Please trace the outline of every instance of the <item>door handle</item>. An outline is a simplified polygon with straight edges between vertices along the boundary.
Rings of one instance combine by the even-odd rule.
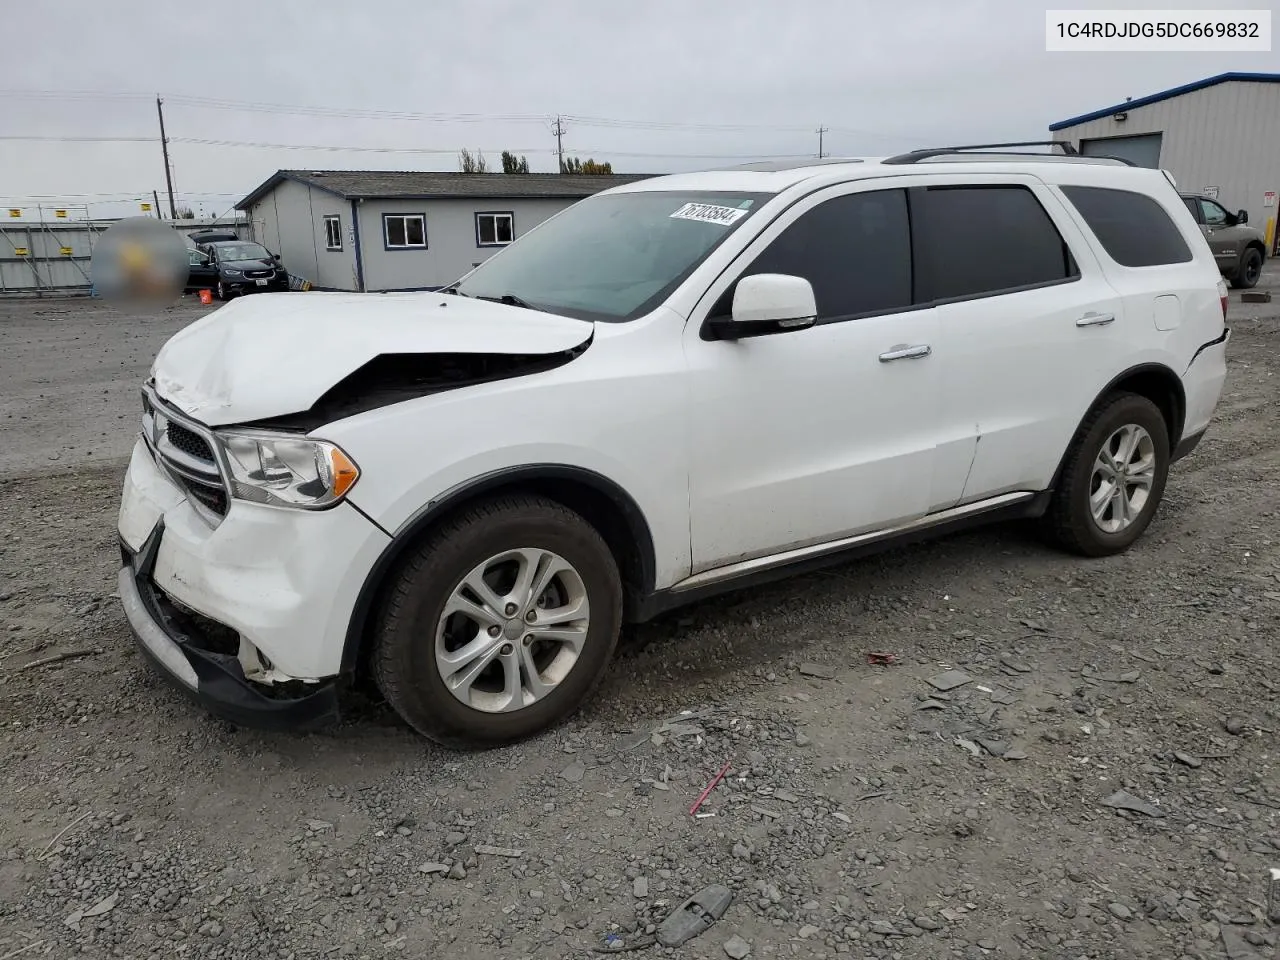
[[[1103,314],[1090,311],[1076,320],[1076,325],[1079,327],[1107,325],[1114,322],[1115,318],[1114,314]]]
[[[914,359],[926,357],[931,354],[931,345],[917,345],[911,346],[902,344],[893,346],[889,351],[879,354],[880,362],[890,362],[902,359]]]

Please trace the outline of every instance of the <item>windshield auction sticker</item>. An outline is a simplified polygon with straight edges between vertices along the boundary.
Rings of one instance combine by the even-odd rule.
[[[693,202],[686,204],[671,214],[669,218],[690,220],[729,226],[745,215],[748,210]]]

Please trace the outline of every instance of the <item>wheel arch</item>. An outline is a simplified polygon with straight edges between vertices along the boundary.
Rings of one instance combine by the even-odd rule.
[[[1059,484],[1065,464],[1078,441],[1085,424],[1092,412],[1111,395],[1125,392],[1137,394],[1151,400],[1160,410],[1166,422],[1170,451],[1175,450],[1180,440],[1185,421],[1186,407],[1185,389],[1179,376],[1167,365],[1152,362],[1136,365],[1117,375],[1101,389],[1081,416],[1067,449],[1063,451],[1050,487],[1056,488]]]
[[[624,583],[624,620],[632,620],[643,599],[654,591],[656,562],[652,533],[647,520],[634,498],[612,479],[589,469],[561,464],[538,464],[495,470],[459,485],[431,501],[401,525],[374,564],[359,593],[347,627],[340,672],[347,675],[357,673],[370,646],[367,641],[380,598],[406,553],[447,519],[481,499],[517,492],[544,496],[582,515],[604,538],[614,556]]]

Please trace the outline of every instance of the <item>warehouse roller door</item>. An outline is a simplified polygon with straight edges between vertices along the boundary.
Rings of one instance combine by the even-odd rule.
[[[1111,156],[1129,160],[1141,167],[1158,169],[1162,142],[1162,133],[1104,138],[1081,140],[1080,151],[1084,156]]]

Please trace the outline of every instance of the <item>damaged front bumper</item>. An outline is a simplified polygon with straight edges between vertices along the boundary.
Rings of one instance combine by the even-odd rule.
[[[337,714],[336,690],[349,623],[364,582],[390,538],[356,509],[344,503],[325,510],[297,510],[233,501],[216,524],[192,503],[190,494],[158,463],[144,440],[138,439],[124,481],[117,527],[122,549],[119,593],[132,630],[147,658],[210,711],[246,726],[297,727],[321,724]]]
[[[336,679],[305,685],[308,691],[294,697],[277,688],[253,684],[245,676],[240,657],[218,649],[218,641],[207,634],[195,617],[180,608],[155,586],[152,576],[165,525],[161,522],[136,554],[122,540],[121,547],[123,563],[118,579],[119,594],[131,629],[146,659],[175,685],[214,714],[240,725],[270,728],[306,728],[330,722],[338,717]]]

